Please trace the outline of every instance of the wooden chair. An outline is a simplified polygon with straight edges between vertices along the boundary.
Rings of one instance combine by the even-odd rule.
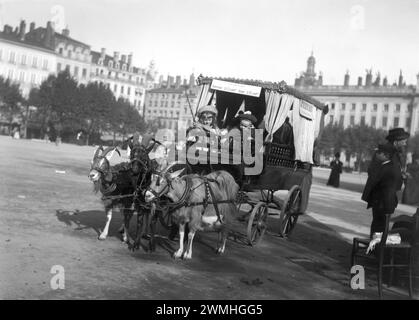
[[[393,279],[394,268],[407,269],[409,278],[408,285],[409,295],[412,299],[413,287],[412,282],[413,256],[413,249],[419,245],[419,207],[416,212],[412,217],[405,215],[400,216],[390,219],[391,215],[386,215],[386,222],[384,231],[380,241],[371,254],[365,254],[371,239],[367,238],[354,238],[351,259],[352,266],[357,264],[357,259],[360,258],[371,260],[375,260],[377,267],[378,289],[379,298],[382,298],[383,269],[389,267],[390,271],[388,286],[390,286]],[[386,244],[388,234],[399,233],[403,241],[399,244]],[[405,251],[407,260],[405,262],[395,263],[395,253]],[[393,222],[393,228],[390,230],[390,222]],[[390,259],[385,260],[385,256]]]

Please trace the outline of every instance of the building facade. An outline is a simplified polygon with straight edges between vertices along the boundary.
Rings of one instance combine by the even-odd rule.
[[[146,91],[146,95],[144,109],[144,119],[147,121],[158,120],[160,127],[170,129],[175,131],[188,128],[192,124],[193,120],[190,110],[190,106],[194,106],[197,102],[197,96],[199,88],[195,85],[195,78],[193,74],[190,76],[189,83],[186,79],[182,80],[180,76],[175,77],[169,76],[165,82],[161,77],[157,88]]]
[[[23,96],[28,97],[31,89],[40,85],[52,73],[54,73],[57,63],[57,56],[52,48],[51,48],[41,39],[27,39],[25,29],[27,28],[23,20],[18,28],[14,30],[9,26],[6,25],[3,32],[0,32],[0,76],[10,79],[11,81],[19,83]]]
[[[312,54],[307,61],[307,71],[302,73],[300,77],[296,78],[294,85],[297,89],[321,101],[329,106],[329,112],[325,118],[325,124],[332,123],[339,124],[345,128],[352,125],[365,124],[377,128],[388,130],[395,127],[402,127],[413,135],[419,132],[419,74],[415,85],[406,85],[403,79],[402,73],[400,73],[397,84],[389,85],[386,76],[382,81],[379,72],[373,81],[372,70],[368,70],[366,75],[364,85],[362,77],[358,77],[356,85],[350,85],[350,76],[348,72],[344,75],[343,85],[323,85],[322,75],[316,78],[315,67],[315,59]]]
[[[76,40],[70,37],[70,31],[65,29],[60,33],[55,32],[50,21],[45,27],[35,27],[35,23],[30,23],[30,30],[26,32],[26,21],[21,21],[20,26],[13,30],[11,26],[5,25],[3,32],[0,32],[0,76],[11,79],[19,84],[22,91],[23,96],[27,98],[31,89],[38,86],[51,74],[56,74],[66,69],[75,80],[82,85],[91,82],[101,82],[106,84],[117,98],[127,99],[141,114],[144,106],[145,91],[153,87],[157,75],[154,64],[152,62],[148,70],[135,67],[132,63],[133,54],[119,56],[119,52],[115,52],[113,57],[106,55],[104,48],[99,52],[92,51],[89,45]]]

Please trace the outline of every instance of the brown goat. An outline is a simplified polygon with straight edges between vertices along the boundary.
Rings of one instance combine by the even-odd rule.
[[[179,177],[183,170],[179,170],[169,174],[169,166],[162,174],[153,174],[150,186],[145,195],[146,201],[151,201],[157,197],[165,195],[175,203],[179,204],[180,208],[174,212],[174,216],[179,224],[179,238],[180,247],[174,254],[174,258],[192,259],[192,246],[194,235],[197,230],[210,231],[217,231],[219,236],[216,252],[220,254],[224,253],[227,236],[226,225],[231,224],[232,220],[235,216],[237,209],[234,203],[239,187],[230,173],[223,171],[215,171],[205,176],[193,175],[186,175],[180,178]],[[185,252],[183,244],[184,240],[185,224],[189,226],[188,243]],[[218,215],[215,209],[214,202],[225,201],[217,204],[218,210]],[[208,200],[207,205],[203,204]]]

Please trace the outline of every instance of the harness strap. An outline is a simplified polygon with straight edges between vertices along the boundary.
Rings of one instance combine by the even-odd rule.
[[[216,200],[212,189],[208,182],[208,178],[204,177],[203,178],[205,182],[206,189],[206,196],[205,200],[206,204],[204,206],[204,211],[208,203],[207,191],[208,191],[213,201],[212,202],[213,205],[216,212],[217,218],[217,219],[221,224],[221,217],[219,212],[218,203]]]

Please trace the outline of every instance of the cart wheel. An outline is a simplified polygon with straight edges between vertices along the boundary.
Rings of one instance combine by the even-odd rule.
[[[299,185],[294,185],[289,191],[285,199],[281,208],[280,219],[280,230],[279,232],[282,237],[286,237],[290,235],[296,224],[298,219],[301,202],[302,195],[301,194],[301,189]]]
[[[267,228],[266,222],[268,215],[268,205],[263,202],[259,202],[254,208],[249,218],[247,229],[247,234],[249,245],[254,246],[258,244],[262,238]]]
[[[167,208],[166,208],[163,210],[158,214],[159,220],[161,224],[165,229],[170,230],[172,226],[172,215],[169,209]]]

